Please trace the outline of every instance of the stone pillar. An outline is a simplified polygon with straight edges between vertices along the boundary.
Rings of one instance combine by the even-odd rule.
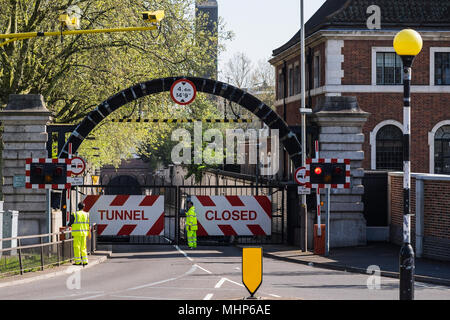
[[[3,239],[10,238],[14,238],[18,236],[18,211],[10,210],[5,212],[2,212],[3,216]],[[3,249],[12,248],[17,247],[17,239],[11,240],[3,241]],[[8,254],[14,255],[17,253],[16,250],[11,250]]]
[[[364,136],[362,129],[370,114],[361,110],[358,105],[356,97],[340,96],[336,97],[324,97],[318,101],[318,108],[314,111],[313,119],[320,128],[319,140],[320,158],[351,159],[351,189],[331,189],[330,204],[330,247],[340,247],[366,245],[366,222],[363,214],[364,206],[362,200],[364,189],[362,182],[364,171],[361,164],[365,156],[361,146],[364,142]],[[325,200],[326,190],[322,190],[322,199]]]
[[[47,138],[46,125],[51,119],[51,114],[46,107],[42,95],[10,95],[8,105],[0,114],[0,120],[4,127],[3,140],[3,163],[2,167],[3,179],[4,211],[12,210],[19,211],[19,221],[18,225],[19,235],[43,234],[48,232],[48,218],[46,196],[46,189],[25,189],[24,185],[14,185],[14,176],[22,178],[15,181],[21,181],[25,175],[25,158],[47,158],[46,142]]]

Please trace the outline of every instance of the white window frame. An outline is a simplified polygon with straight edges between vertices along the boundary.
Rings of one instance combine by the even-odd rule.
[[[432,130],[428,134],[429,154],[429,172],[430,174],[434,174],[435,164],[435,135],[436,133],[441,127],[450,125],[450,120],[443,120],[435,125]]]
[[[300,87],[301,82],[301,75],[300,62],[295,62],[293,67],[294,69],[294,79],[295,81],[295,77],[296,73],[295,71],[298,66],[299,69],[299,73],[297,75],[297,83],[294,82],[294,96],[300,94],[301,94],[301,88],[300,88],[300,92],[297,92],[297,86]]]
[[[282,94],[280,96],[280,78],[283,74],[283,67],[282,67],[278,70],[277,83],[277,94],[278,100],[282,100],[284,97],[285,99],[284,94]],[[283,83],[285,83],[285,81],[283,78]],[[283,90],[284,92],[284,87]]]
[[[290,97],[295,95],[295,89],[294,78],[294,74],[295,70],[293,65],[291,64],[290,64],[287,69],[287,90],[287,96]]]
[[[436,85],[435,82],[435,53],[440,52],[450,52],[450,47],[430,47],[430,73],[429,71],[430,77],[430,86],[447,87],[450,85]]]
[[[376,56],[377,52],[385,52],[383,53],[390,52],[394,52],[395,54],[395,49],[392,47],[372,47],[372,61],[371,72],[372,78],[371,82],[372,86],[380,86],[382,85],[377,85],[376,62]],[[390,84],[392,85],[383,85],[383,87],[402,87],[402,85],[398,84],[399,85],[394,85]]]
[[[313,76],[314,74],[313,81],[313,88],[316,89],[321,87],[321,56],[320,51],[315,51],[313,57]],[[318,57],[318,74],[316,75],[316,57]],[[316,84],[316,78],[317,76],[317,87]]]
[[[379,130],[385,126],[388,125],[393,125],[399,128],[403,134],[403,124],[395,120],[384,120],[376,125],[372,131],[370,133],[371,156],[371,170],[376,170],[376,138]]]

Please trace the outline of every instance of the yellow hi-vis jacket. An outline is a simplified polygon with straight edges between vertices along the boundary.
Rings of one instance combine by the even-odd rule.
[[[190,231],[196,231],[198,228],[197,223],[197,219],[194,206],[193,206],[187,211],[186,216],[186,222],[187,230]]]
[[[73,236],[88,236],[89,234],[89,213],[81,210],[74,213],[75,222],[72,225],[72,232]]]

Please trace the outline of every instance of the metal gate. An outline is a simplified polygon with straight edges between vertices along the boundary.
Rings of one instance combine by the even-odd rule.
[[[282,244],[286,240],[285,235],[286,226],[285,203],[285,189],[278,186],[244,186],[240,185],[230,186],[217,185],[215,186],[179,186],[179,199],[180,207],[183,208],[187,196],[270,196],[271,212],[271,235],[227,235],[221,236],[217,235],[213,236],[197,236],[197,241],[199,245],[214,244],[231,244],[235,243],[244,244]],[[185,216],[180,214],[180,225],[179,223],[180,240],[185,241],[186,238],[184,225],[185,223]]]
[[[141,236],[123,235],[108,236],[99,234],[97,242],[106,243],[161,244],[186,244],[185,223],[185,201],[187,196],[270,196],[271,202],[271,235],[221,236],[198,236],[198,245],[226,245],[238,243],[251,244],[280,244],[285,242],[286,222],[285,206],[286,206],[285,188],[278,186],[225,186],[221,185],[195,186],[150,185],[152,186],[134,186],[135,194],[154,196],[164,196],[164,232],[160,235]],[[72,188],[71,199],[72,207],[86,195],[122,195],[127,192],[123,185],[109,185],[85,185]]]
[[[364,216],[367,222],[367,227],[379,227],[388,226],[388,177],[388,173],[384,171],[365,171],[363,179],[364,191],[363,199],[364,205]]]

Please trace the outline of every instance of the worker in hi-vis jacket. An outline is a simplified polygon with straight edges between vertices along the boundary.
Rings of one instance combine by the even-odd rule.
[[[197,219],[194,205],[190,197],[189,196],[186,200],[188,210],[186,213],[186,223],[187,239],[188,245],[190,249],[193,249],[197,247],[197,232],[198,228],[197,223]]]
[[[82,265],[84,266],[88,264],[87,249],[87,237],[90,236],[89,216],[89,212],[84,211],[84,203],[80,202],[78,205],[78,211],[71,214],[70,221],[68,225],[71,228],[73,239],[74,265]]]

